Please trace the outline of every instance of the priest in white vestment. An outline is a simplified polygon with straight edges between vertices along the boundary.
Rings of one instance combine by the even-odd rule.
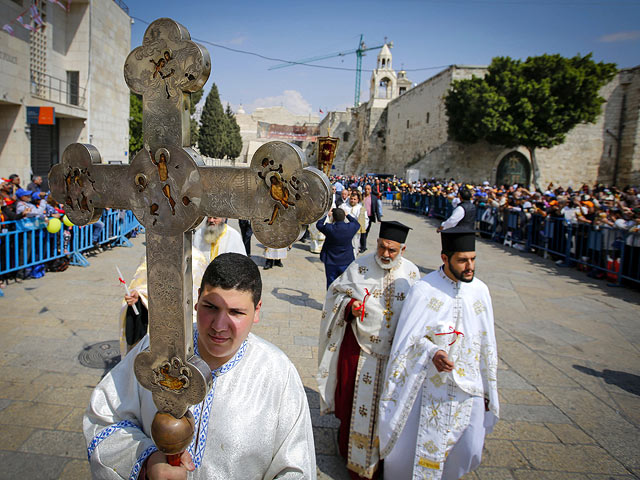
[[[346,215],[350,215],[357,219],[360,224],[360,228],[354,236],[352,240],[352,244],[354,251],[354,257],[357,257],[360,250],[360,242],[361,234],[366,232],[366,231],[369,226],[369,218],[366,212],[366,209],[361,201],[361,193],[355,189],[351,191],[348,201],[341,204],[340,207],[345,211]]]
[[[209,263],[219,255],[225,253],[234,253],[247,254],[240,234],[234,229],[226,224],[226,218],[220,217],[207,217],[193,234],[192,253],[193,298],[196,299],[202,276]],[[147,316],[148,306],[147,275],[146,256],[137,269],[129,285],[129,295],[125,295],[119,315],[120,335],[120,351],[122,357],[146,334],[148,322]],[[134,303],[139,311],[138,315],[130,308]]]
[[[317,376],[319,388],[321,414],[334,413],[341,421],[339,433],[339,447],[353,478],[375,478],[379,462],[376,413],[378,406],[382,379],[395,332],[398,316],[410,288],[419,278],[419,270],[412,262],[403,257],[405,242],[409,228],[397,222],[382,222],[376,252],[362,256],[354,261],[329,287],[323,308],[319,340],[319,370]]]
[[[198,249],[204,253],[207,262],[210,262],[222,253],[238,253],[246,255],[246,250],[240,233],[232,227],[226,223],[227,219],[222,217],[208,217],[194,233],[193,239],[193,243]]]
[[[136,355],[150,344],[147,336],[112,370],[105,376],[95,389],[83,420],[83,427],[93,479],[125,479],[168,478],[211,479],[316,479],[316,466],[311,418],[303,385],[295,367],[285,354],[272,344],[250,333],[251,326],[258,322],[261,305],[261,282],[258,268],[247,256],[233,253],[219,256],[208,267],[204,275],[197,305],[197,323],[194,327],[194,350],[212,369],[213,385],[203,402],[190,408],[196,427],[192,443],[181,457],[181,466],[168,465],[165,455],[158,451],[151,437],[151,425],[157,410],[150,393],[136,381],[133,366]]]
[[[413,286],[402,309],[385,377],[379,411],[380,452],[384,460],[384,476],[393,480],[416,479],[457,479],[480,465],[485,435],[491,432],[498,418],[499,408],[497,385],[497,354],[491,298],[487,286],[475,277],[475,232],[452,229],[442,232],[442,267],[424,277]]]

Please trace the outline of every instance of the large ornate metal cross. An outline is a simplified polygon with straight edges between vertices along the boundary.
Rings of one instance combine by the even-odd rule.
[[[191,246],[193,229],[207,216],[250,219],[257,239],[267,246],[277,248],[288,246],[298,238],[304,225],[319,220],[329,208],[330,187],[327,177],[315,168],[306,167],[303,153],[296,146],[281,142],[270,142],[259,148],[253,157],[249,168],[206,167],[189,147],[189,111],[190,93],[199,90],[207,81],[210,71],[210,58],[205,48],[190,40],[190,35],[184,27],[171,19],[164,18],[154,21],[146,30],[142,44],[129,54],[124,67],[125,80],[132,91],[142,95],[144,145],[129,165],[103,165],[97,148],[84,144],[72,144],[64,152],[61,163],[51,169],[49,181],[54,198],[63,204],[70,220],[79,226],[99,220],[103,208],[131,209],[146,230],[148,272],[150,349],[139,354],[135,361],[135,373],[140,383],[152,392],[157,409],[180,419],[190,406],[203,400],[211,383],[211,373],[204,361],[194,356],[192,336],[192,297]]]

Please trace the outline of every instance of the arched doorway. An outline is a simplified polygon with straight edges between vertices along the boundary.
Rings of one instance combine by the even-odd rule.
[[[530,181],[530,175],[531,171],[528,159],[521,153],[517,151],[512,151],[505,155],[498,165],[496,179],[496,184],[499,185],[508,184],[506,185],[521,184],[528,186]]]

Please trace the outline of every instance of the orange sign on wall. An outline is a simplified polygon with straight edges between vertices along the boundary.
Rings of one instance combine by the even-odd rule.
[[[54,111],[54,107],[40,107],[39,112],[38,120],[38,124],[45,125],[54,125],[55,123]]]
[[[54,107],[27,107],[27,123],[30,124],[51,125],[55,125],[55,112]]]

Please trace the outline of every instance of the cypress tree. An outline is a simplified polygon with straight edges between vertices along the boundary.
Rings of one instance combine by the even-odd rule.
[[[242,150],[242,139],[240,133],[240,128],[232,111],[229,104],[227,104],[225,114],[227,122],[228,140],[227,158],[234,159],[239,157]]]
[[[142,97],[131,92],[130,97],[129,133],[129,162],[143,146],[142,117]]]
[[[227,128],[228,122],[222,106],[216,84],[214,82],[206,99],[201,118],[201,124],[199,132],[198,144],[200,152],[204,155],[213,158],[222,159],[226,155],[227,149],[228,138]]]

